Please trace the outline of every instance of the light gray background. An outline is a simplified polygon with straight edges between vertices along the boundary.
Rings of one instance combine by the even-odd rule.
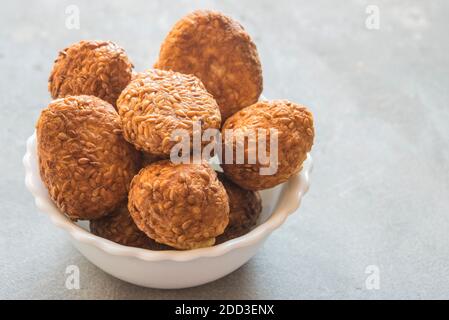
[[[0,144],[1,149],[0,168],[0,298],[64,299],[87,298],[278,298],[282,299],[303,298],[449,298],[449,19],[449,3],[445,1],[319,1],[169,1],[9,1],[2,4],[0,15]],[[308,105],[315,114],[317,135],[313,153],[315,164],[311,189],[299,211],[271,236],[257,256],[239,270],[220,280],[197,288],[169,291],[140,288],[113,278],[92,265],[75,250],[62,232],[52,225],[47,217],[37,212],[31,196],[24,186],[24,170],[21,162],[27,137],[32,134],[39,112],[50,100],[47,88],[47,79],[58,50],[81,39],[111,39],[124,47],[139,71],[151,67],[157,56],[160,44],[174,22],[195,8],[216,8],[239,20],[251,34],[258,47],[263,65],[265,94],[269,98],[285,98]],[[81,290],[70,291],[65,288],[65,268],[72,263],[78,265],[81,272]],[[81,12],[81,30],[67,30],[65,9],[68,4],[77,4]],[[366,7],[369,3],[380,8],[380,30],[369,30],[365,27]],[[367,290],[365,269],[371,265],[379,266],[380,273],[380,290]]]

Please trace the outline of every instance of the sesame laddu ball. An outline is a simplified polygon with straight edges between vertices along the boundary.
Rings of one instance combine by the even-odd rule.
[[[221,125],[221,117],[217,103],[198,78],[192,75],[187,75],[176,72],[159,70],[154,69],[143,73],[136,74],[131,82],[122,93],[117,101],[118,111],[122,120],[125,139],[133,144],[138,149],[153,155],[168,158],[172,149],[178,142],[171,135],[179,130],[184,130],[189,137],[191,149],[193,145],[193,133],[196,125],[203,132],[207,129],[219,129]],[[208,141],[202,141],[201,146],[208,145]]]
[[[121,92],[131,80],[132,70],[133,66],[126,54],[123,48],[110,41],[81,41],[66,48],[60,52],[54,64],[49,78],[48,87],[51,94],[52,98],[58,98],[70,95],[92,95],[100,98],[110,103],[115,107],[117,99]]]
[[[215,243],[215,238],[224,232],[229,220],[229,208],[228,197],[224,188],[213,169],[207,164],[174,164],[168,160],[163,160],[149,165],[140,171],[138,175],[133,179],[128,199],[128,208],[133,219],[140,230],[156,241],[178,249],[192,249],[211,246]]]
[[[126,199],[131,180],[139,168],[140,154],[123,138],[119,117],[115,109],[107,102],[92,96],[70,96],[65,98],[54,100],[42,111],[36,126],[37,134],[37,150],[41,177],[56,205],[72,219],[95,219],[106,215],[117,207]]]
[[[219,105],[223,121],[239,110],[258,101],[263,88],[262,68],[256,46],[244,28],[236,21],[217,11],[193,11],[177,22],[169,33],[161,46],[158,60],[153,67],[160,69],[177,71],[182,73],[195,75],[203,82],[206,88],[214,97]]]
[[[245,108],[230,117],[222,127],[223,147],[224,152],[228,149],[237,153],[238,135],[247,136],[249,132],[255,132],[259,129],[265,129],[266,139],[265,150],[261,150],[268,155],[270,164],[262,164],[258,156],[256,163],[252,164],[246,162],[240,164],[236,162],[236,157],[232,158],[232,163],[223,163],[222,167],[226,176],[241,187],[248,190],[260,190],[270,188],[286,181],[293,175],[300,171],[303,163],[312,147],[314,138],[313,114],[304,106],[285,100],[275,100],[271,101],[262,101]],[[277,147],[271,151],[271,128],[277,137]],[[249,150],[260,155],[260,149],[252,150],[247,143],[244,147],[245,159],[248,159]],[[261,168],[266,168],[271,166],[274,172],[269,174],[261,174]],[[237,133],[231,140],[226,138],[227,129]],[[271,157],[273,152],[277,152],[276,157]]]

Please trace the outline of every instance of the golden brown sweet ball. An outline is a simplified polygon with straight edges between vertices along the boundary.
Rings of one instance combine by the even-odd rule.
[[[146,234],[139,230],[130,216],[127,206],[127,202],[124,202],[121,206],[108,215],[99,219],[93,220],[90,221],[90,229],[93,234],[123,245],[153,250],[172,250],[173,248],[156,242],[150,238],[146,236]]]
[[[195,11],[178,21],[170,32],[161,46],[159,58],[154,67],[159,69],[172,70],[187,74],[193,74],[200,78],[209,92],[213,95],[219,105],[223,121],[242,108],[257,102],[263,88],[262,70],[256,46],[242,26],[234,20],[217,11]]]
[[[215,242],[215,238],[224,232],[229,220],[229,208],[228,197],[224,188],[213,169],[207,164],[175,164],[166,159],[149,165],[140,171],[138,175],[133,179],[129,195],[128,208],[132,217],[139,229],[146,233],[151,238],[159,242],[178,249],[191,249],[212,246]]]
[[[133,65],[129,60],[123,48],[110,41],[82,41],[71,45],[60,52],[55,62],[49,78],[48,88],[53,98],[58,98],[70,95],[92,95],[100,98],[110,103],[115,107],[117,99],[121,92],[131,80],[131,77]]]
[[[256,163],[250,164],[247,160],[242,164],[238,164],[234,155],[232,163],[223,163],[222,167],[226,176],[244,189],[253,190],[260,190],[270,188],[286,181],[293,175],[300,171],[303,163],[312,147],[314,138],[313,114],[304,106],[284,100],[274,100],[272,101],[262,101],[245,108],[235,114],[226,121],[222,128],[224,153],[228,149],[236,153],[238,141],[243,141],[237,136],[248,137],[250,132],[255,132],[259,129],[265,129],[261,136],[266,137],[266,145],[262,153],[267,155],[267,162],[263,163],[259,156],[260,152],[256,147],[257,153]],[[277,148],[271,150],[270,143],[271,137],[270,128],[275,132],[273,136],[277,135]],[[225,131],[229,129],[236,133],[234,139],[227,139]],[[249,144],[245,144],[244,149],[245,160],[248,159],[248,150],[254,150],[249,148]],[[270,168],[274,171],[269,174],[261,174],[261,168]],[[277,157],[274,157],[273,152],[277,152]],[[223,159],[227,160],[224,154]],[[272,171],[268,169],[266,173]]]
[[[192,75],[185,75],[177,72],[160,70],[155,69],[135,75],[134,79],[121,94],[117,102],[118,110],[122,121],[125,139],[133,144],[137,149],[142,150],[155,156],[168,157],[172,149],[178,142],[171,136],[177,130],[184,130],[190,138],[190,146],[193,147],[192,138],[196,124],[202,133],[207,129],[219,129],[221,125],[221,117],[217,103],[198,78]],[[203,141],[203,145],[209,144],[207,141]]]
[[[223,173],[218,173],[218,178],[222,183],[227,193],[229,200],[230,211],[229,218],[229,223],[223,234],[217,237],[217,244],[239,237],[249,232],[256,224],[262,210],[261,198],[258,192],[243,189],[225,177]]]
[[[60,209],[72,219],[94,219],[102,217],[112,211],[126,199],[131,180],[138,170],[140,155],[123,137],[119,117],[115,109],[107,102],[92,96],[70,96],[52,101],[47,108],[43,110],[37,123],[37,139],[40,174],[44,183],[48,189],[51,197]]]

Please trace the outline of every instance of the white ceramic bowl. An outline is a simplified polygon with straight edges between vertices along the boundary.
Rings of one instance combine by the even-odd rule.
[[[27,150],[23,160],[26,172],[25,182],[27,187],[34,196],[36,205],[40,211],[48,215],[54,224],[67,232],[75,247],[91,262],[106,272],[120,279],[137,285],[154,288],[183,288],[201,285],[218,279],[237,269],[253,257],[269,235],[283,223],[289,215],[298,209],[302,198],[309,188],[309,174],[312,168],[312,160],[309,154],[303,166],[303,170],[283,184],[271,189],[261,191],[263,210],[257,225],[252,231],[243,236],[213,247],[184,251],[156,251],[124,246],[94,235],[89,232],[88,222],[81,222],[75,223],[62,214],[52,201],[40,177],[38,166],[36,143],[36,137],[34,133],[27,141]]]

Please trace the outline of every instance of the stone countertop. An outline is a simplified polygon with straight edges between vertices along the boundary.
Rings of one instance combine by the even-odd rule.
[[[0,298],[49,299],[127,298],[144,299],[188,298],[279,299],[340,298],[361,299],[449,298],[449,80],[448,3],[444,1],[348,1],[343,5],[329,1],[180,1],[168,6],[162,1],[74,1],[11,1],[3,3],[0,15],[0,51],[1,125],[0,206],[1,210],[0,239]],[[195,8],[215,8],[239,20],[251,34],[258,47],[264,70],[264,95],[270,98],[286,98],[309,106],[314,113],[317,133],[313,154],[315,162],[311,188],[298,212],[268,239],[261,251],[247,264],[223,279],[195,288],[179,290],[155,290],[138,287],[113,278],[90,263],[74,249],[66,236],[37,211],[30,193],[25,189],[22,161],[27,137],[32,134],[39,113],[48,103],[47,79],[57,51],[80,39],[110,39],[124,47],[138,70],[150,68],[156,59],[161,42],[175,21]],[[78,291],[65,288],[66,269],[71,264],[80,268],[81,287]],[[68,29],[66,9],[69,4],[76,5],[80,13],[80,29]],[[372,28],[370,13],[379,10],[379,29]],[[379,288],[370,286],[372,274],[379,275]]]

